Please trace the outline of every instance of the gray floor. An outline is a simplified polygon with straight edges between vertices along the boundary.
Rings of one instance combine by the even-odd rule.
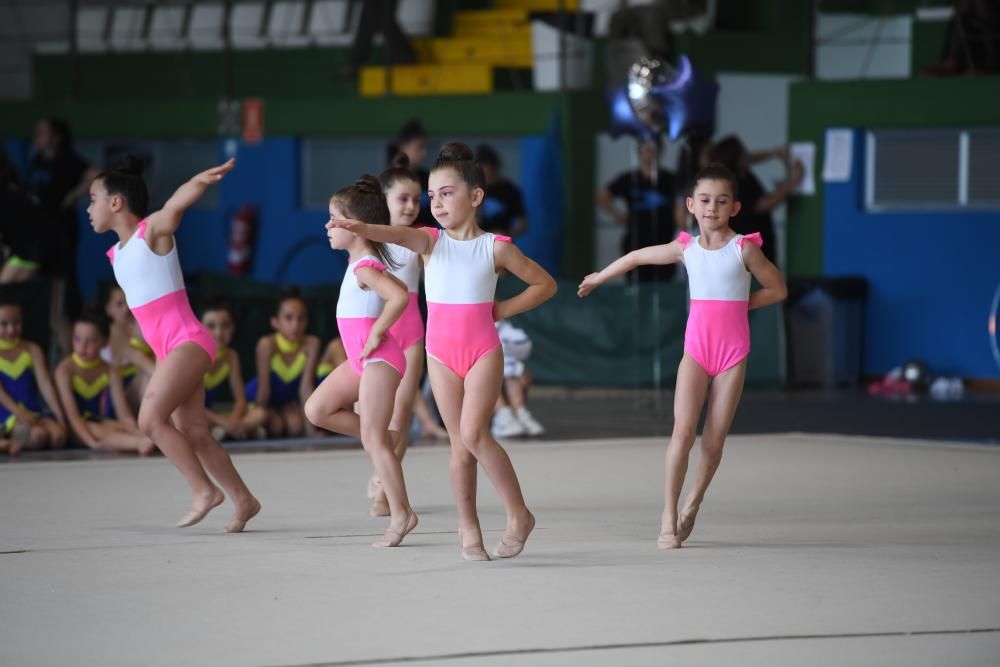
[[[370,465],[359,450],[234,455],[239,467],[266,507],[247,535],[219,535],[229,512],[223,505],[200,526],[183,530],[168,527],[187,507],[184,484],[164,459],[39,461],[0,466],[0,665],[303,665],[307,664],[630,665],[694,664],[715,665],[997,665],[1000,652],[1000,447],[810,435],[732,436],[723,466],[688,547],[671,553],[654,548],[661,504],[663,440],[627,439],[512,444],[510,450],[539,527],[520,559],[478,564],[460,561],[447,473],[447,448],[415,448],[405,462],[410,488],[422,523],[401,549],[376,550],[368,546],[380,533],[381,522],[367,517],[363,489]],[[483,476],[480,492],[483,524],[490,544],[499,538],[504,519],[495,495]]]

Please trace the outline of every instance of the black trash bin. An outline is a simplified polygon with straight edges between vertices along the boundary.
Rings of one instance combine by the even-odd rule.
[[[790,278],[788,282],[789,293],[786,307],[788,339],[788,379],[790,385],[831,387],[856,385],[860,381],[862,368],[863,316],[868,294],[868,281],[863,277],[845,276],[841,277],[806,277]]]

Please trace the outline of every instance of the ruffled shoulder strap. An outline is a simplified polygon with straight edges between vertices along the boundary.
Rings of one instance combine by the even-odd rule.
[[[417,228],[431,235],[436,241],[439,237],[440,230],[436,228],[427,226],[424,226]]]
[[[681,231],[678,235],[676,240],[685,250],[692,239],[692,236],[686,231]]]
[[[760,232],[750,234],[741,236],[738,240],[739,247],[742,251],[745,242],[749,242],[758,247],[758,248],[762,247],[763,243],[762,237]]]
[[[147,227],[146,219],[143,219],[138,223],[135,235],[140,239],[144,239],[145,234]]]
[[[374,258],[365,258],[358,261],[355,265],[353,271],[356,274],[358,270],[364,267],[370,267],[380,272],[384,272],[388,269],[385,265]]]
[[[113,266],[114,263],[115,253],[117,247],[117,243],[109,248],[106,252],[106,255]]]
[[[493,234],[495,242],[496,241],[510,243],[512,243],[512,238],[509,236],[501,235],[497,234]]]

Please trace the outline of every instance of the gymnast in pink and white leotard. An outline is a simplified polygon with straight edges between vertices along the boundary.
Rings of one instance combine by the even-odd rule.
[[[394,337],[391,331],[385,335],[377,348],[364,361],[359,358],[374,324],[382,313],[384,302],[378,294],[370,289],[362,288],[357,279],[356,272],[363,267],[369,267],[384,273],[388,268],[372,255],[358,260],[347,267],[341,287],[337,307],[337,325],[351,367],[360,378],[366,364],[379,361],[385,362],[396,370],[401,376],[405,373],[406,361],[401,347]]]
[[[409,300],[406,309],[401,316],[390,328],[390,332],[404,351],[423,340],[425,335],[423,318],[420,311],[418,298],[421,269],[421,260],[419,255],[413,251],[400,245],[386,244],[386,248],[390,251],[393,260],[400,267],[396,269],[389,268],[389,272],[397,278],[406,286]]]
[[[116,280],[124,292],[127,303],[137,322],[144,337],[158,359],[163,360],[171,350],[186,342],[193,342],[203,348],[214,363],[217,347],[211,335],[194,314],[189,303],[179,262],[176,243],[166,255],[157,255],[145,241],[146,221],[142,220],[131,238],[123,246],[120,241],[107,251]]]
[[[684,349],[712,378],[737,365],[750,353],[750,337],[748,310],[751,276],[744,262],[742,251],[744,243],[749,242],[759,247],[763,242],[760,233],[736,235],[722,248],[711,250],[702,247],[699,237],[694,237],[683,231],[676,241],[684,248],[683,261],[689,278],[690,307],[685,334]]]
[[[498,276],[494,259],[494,242],[511,242],[510,237],[486,233],[469,240],[455,240],[442,230],[425,227],[424,231],[433,235],[437,239],[425,268],[425,281],[428,311],[426,342],[427,354],[449,368],[463,379],[477,361],[500,346],[493,316],[494,300]]]

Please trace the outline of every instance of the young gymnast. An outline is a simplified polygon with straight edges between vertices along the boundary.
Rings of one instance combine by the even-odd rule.
[[[314,390],[320,343],[316,336],[307,334],[308,312],[306,304],[297,287],[289,286],[280,295],[271,322],[275,333],[264,336],[258,341],[255,354],[256,376],[246,386],[246,400],[254,404],[245,422],[252,427],[265,423],[270,436],[301,436],[305,431],[306,421],[302,406]]]
[[[246,438],[250,425],[246,422],[247,406],[244,394],[244,384],[238,352],[230,347],[235,328],[231,311],[224,302],[218,300],[210,302],[202,311],[201,321],[216,343],[216,358],[209,370],[204,376],[206,414],[212,426],[212,435],[218,440],[228,437],[241,440]],[[227,412],[219,412],[216,405],[224,385],[228,385],[233,404]]]
[[[99,233],[113,230],[120,240],[107,251],[117,281],[126,294],[126,300],[146,340],[156,355],[157,363],[142,400],[138,418],[140,428],[182,473],[194,494],[190,510],[176,523],[180,528],[198,523],[226,498],[211,478],[219,482],[236,507],[232,518],[224,530],[237,533],[260,511],[260,503],[248,490],[227,453],[211,435],[205,411],[203,378],[215,359],[215,342],[194,315],[186,294],[174,235],[186,210],[199,199],[209,186],[219,182],[234,166],[234,160],[196,175],[169,197],[163,208],[146,216],[149,195],[141,175],[142,164],[134,158],[127,158],[119,167],[103,172],[91,184],[88,212],[92,227]]]
[[[124,292],[119,285],[114,284],[109,288],[105,301],[105,312],[111,320],[109,341],[101,351],[101,357],[115,368],[122,378],[128,403],[133,413],[137,412],[143,394],[155,367],[155,355],[144,339],[126,302]]]
[[[66,439],[65,418],[47,368],[43,352],[37,344],[22,339],[22,307],[15,301],[0,297],[0,434],[0,446],[16,456],[23,448],[39,449],[47,447],[62,448]]]
[[[748,311],[782,301],[786,296],[786,286],[778,269],[762,254],[760,234],[739,235],[730,228],[730,219],[741,211],[735,176],[726,167],[715,163],[698,172],[692,194],[686,201],[687,209],[697,220],[701,234],[693,238],[685,232],[671,243],[642,248],[626,254],[600,272],[588,275],[579,286],[578,295],[583,297],[608,280],[641,266],[683,262],[689,276],[690,308],[685,334],[684,353],[678,368],[674,401],[674,428],[666,453],[665,502],[658,544],[660,548],[678,548],[689,537],[709,485],[721,461],[724,443],[742,392],[750,343]],[[708,399],[708,411],[702,436],[701,454],[695,483],[686,500],[683,511],[678,515],[678,504],[706,395]],[[763,286],[750,295],[751,275]]]
[[[508,238],[481,231],[475,217],[485,193],[485,178],[468,145],[450,142],[442,149],[431,170],[429,186],[432,214],[445,230],[374,225],[354,220],[332,220],[327,226],[346,229],[372,241],[402,245],[423,257],[428,306],[426,345],[429,372],[435,398],[451,439],[452,450],[449,472],[458,507],[461,554],[467,560],[490,560],[483,543],[476,505],[477,462],[481,463],[505,504],[507,518],[505,531],[493,554],[500,559],[519,555],[536,523],[525,503],[518,480],[507,453],[490,434],[490,421],[503,379],[503,356],[494,322],[538,306],[556,292],[556,282],[536,263],[522,254]],[[513,298],[494,303],[497,279],[500,270],[506,270],[526,283],[528,288]]]
[[[102,314],[85,312],[74,321],[72,331],[72,353],[55,368],[55,379],[70,427],[77,440],[91,449],[104,449],[136,452],[145,456],[155,452],[156,445],[141,432],[132,413],[127,404],[122,379],[118,372],[100,356],[101,349],[107,342],[109,334],[109,323]]]
[[[397,457],[402,461],[408,445],[416,398],[424,369],[424,324],[419,305],[419,288],[421,273],[421,260],[418,254],[402,246],[387,243],[386,247],[395,264],[388,271],[403,283],[408,293],[408,303],[401,317],[393,323],[390,333],[403,349],[406,360],[406,370],[396,393],[392,419],[389,428]],[[394,158],[390,167],[378,177],[388,205],[391,225],[410,227],[415,222],[420,211],[421,188],[417,175],[409,170],[409,157],[401,153]],[[376,473],[369,480],[368,495],[374,499],[369,513],[373,516],[389,515],[389,505]]]
[[[332,249],[348,251],[349,261],[340,290],[337,308],[337,323],[348,358],[329,375],[306,402],[306,415],[315,426],[360,438],[372,461],[387,497],[391,519],[383,539],[372,546],[397,547],[404,537],[416,527],[418,520],[409,503],[400,461],[393,449],[389,431],[394,396],[406,371],[406,359],[400,345],[390,333],[390,327],[404,312],[408,299],[404,285],[386,271],[393,263],[387,247],[335,226],[327,231]],[[379,182],[372,176],[362,175],[354,185],[341,189],[330,199],[330,221],[348,218],[365,220],[370,226],[389,226],[389,211]],[[359,402],[358,414],[352,407]]]

